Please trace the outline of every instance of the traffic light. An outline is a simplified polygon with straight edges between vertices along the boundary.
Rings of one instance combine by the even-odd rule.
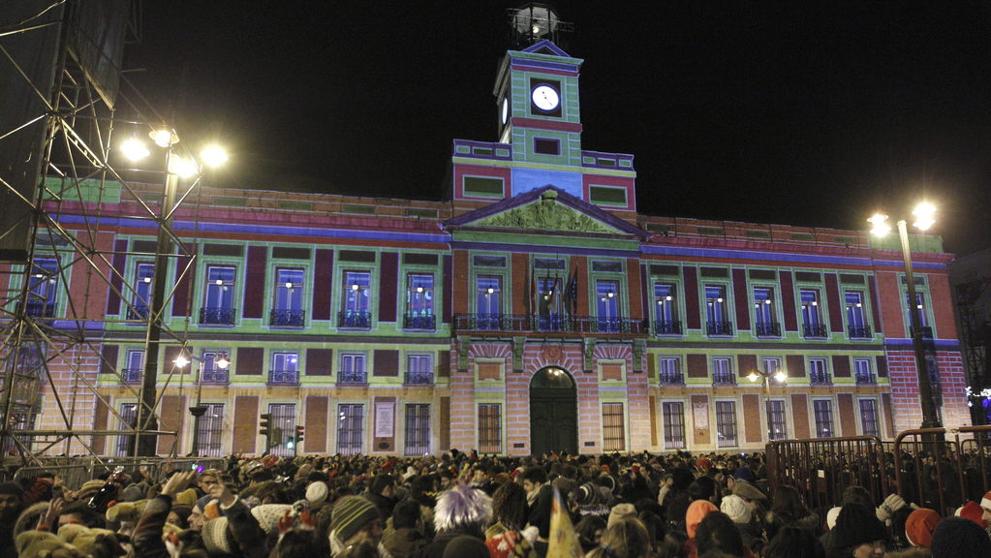
[[[271,414],[266,413],[260,415],[261,419],[260,431],[260,435],[264,436],[266,440],[270,439],[271,431],[270,422],[271,424]]]
[[[304,433],[305,427],[301,425],[297,425],[295,428],[295,444],[298,446],[300,442],[304,440]]]

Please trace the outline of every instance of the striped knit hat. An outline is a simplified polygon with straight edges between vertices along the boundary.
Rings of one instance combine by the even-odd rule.
[[[333,507],[331,528],[341,542],[345,543],[360,530],[373,521],[380,518],[379,512],[372,502],[362,496],[344,496]]]

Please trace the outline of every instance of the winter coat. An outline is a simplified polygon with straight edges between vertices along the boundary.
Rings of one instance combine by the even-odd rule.
[[[415,555],[419,550],[430,542],[419,530],[411,528],[403,528],[399,529],[390,529],[385,532],[382,539],[382,544],[393,558],[409,558]]]
[[[444,551],[450,541],[459,536],[465,535],[472,536],[477,536],[477,534],[466,530],[456,529],[443,531],[436,536],[432,542],[421,548],[418,552],[414,554],[414,558],[443,558]]]

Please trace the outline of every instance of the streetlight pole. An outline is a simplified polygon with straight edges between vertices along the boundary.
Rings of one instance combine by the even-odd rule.
[[[751,382],[756,382],[761,379],[763,384],[765,414],[766,412],[768,423],[767,425],[769,442],[772,437],[770,410],[768,406],[770,399],[770,383],[771,377],[780,384],[784,384],[787,380],[787,376],[783,371],[779,370],[773,373],[756,369],[750,371],[747,377]]]
[[[201,419],[208,409],[208,406],[202,404],[202,377],[205,365],[205,361],[203,357],[180,355],[174,362],[175,366],[181,369],[190,363],[190,359],[198,362],[197,373],[195,381],[196,385],[196,397],[195,404],[188,409],[193,418],[193,427],[192,446],[190,454],[199,457],[199,440]],[[219,370],[227,370],[229,366],[229,360],[225,353],[216,353],[214,362]]]

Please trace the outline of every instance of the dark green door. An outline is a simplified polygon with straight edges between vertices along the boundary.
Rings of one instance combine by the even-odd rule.
[[[531,381],[530,392],[531,454],[538,455],[552,451],[576,454],[578,449],[577,434],[577,396],[574,382],[570,375],[562,369],[554,367],[547,367],[537,372]]]

